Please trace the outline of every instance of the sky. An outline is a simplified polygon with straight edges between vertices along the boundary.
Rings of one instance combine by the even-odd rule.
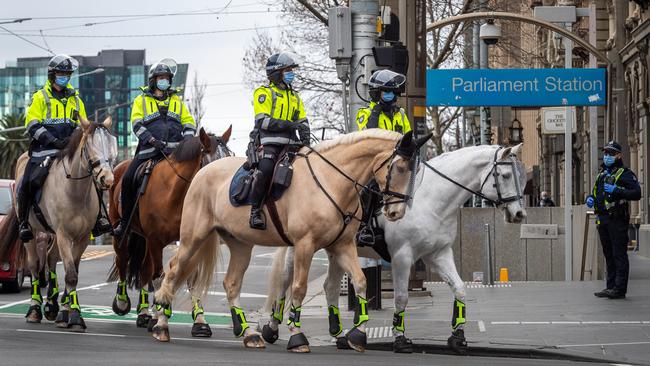
[[[35,19],[18,24],[0,24],[9,30],[18,34],[33,33],[43,29],[44,35],[142,35],[248,29],[241,31],[195,35],[156,37],[110,37],[87,38],[25,37],[41,47],[49,48],[55,53],[63,53],[75,55],[96,55],[101,49],[146,49],[146,62],[150,64],[162,58],[170,57],[181,63],[189,63],[188,90],[195,71],[209,85],[204,100],[207,110],[202,123],[207,130],[220,135],[232,123],[233,133],[229,146],[239,156],[243,156],[253,122],[252,89],[242,84],[242,58],[256,31],[277,34],[280,14],[260,0],[244,0],[128,1],[124,0],[96,1],[68,0],[64,2],[56,2],[40,0],[3,2],[0,23],[14,18],[45,17],[81,17],[76,19]],[[49,56],[48,52],[0,29],[0,68],[20,57]],[[212,13],[205,15],[97,18],[92,16],[186,13]],[[111,23],[88,26],[83,24],[109,21],[120,21]]]

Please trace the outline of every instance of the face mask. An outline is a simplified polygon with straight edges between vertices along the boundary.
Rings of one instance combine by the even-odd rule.
[[[287,85],[291,85],[295,77],[295,75],[293,71],[288,71],[283,74],[283,80]]]
[[[70,77],[68,76],[62,75],[64,76],[56,76],[55,81],[55,82],[58,86],[65,87],[66,87],[70,79]]]
[[[392,92],[383,92],[382,95],[382,100],[385,102],[391,102],[395,99],[395,95],[394,92],[390,91]]]
[[[616,160],[617,159],[613,156],[609,155],[604,155],[603,160],[603,164],[604,162],[605,166],[611,166]]]
[[[170,88],[170,83],[168,79],[161,79],[156,82],[156,86],[159,90],[164,91]]]

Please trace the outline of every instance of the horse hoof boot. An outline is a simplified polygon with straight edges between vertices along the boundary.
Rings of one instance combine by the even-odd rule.
[[[44,315],[47,320],[51,321],[55,321],[59,312],[59,305],[57,301],[51,303],[47,302],[43,307]]]
[[[367,337],[366,333],[361,331],[356,327],[355,327],[346,334],[347,342],[349,346],[353,349],[358,352],[364,352],[366,348],[367,344]]]
[[[258,334],[254,333],[249,335],[245,336],[243,340],[245,347],[250,348],[265,348],[265,343],[261,336]]]
[[[152,334],[154,338],[161,342],[168,342],[170,341],[169,330],[167,327],[163,328],[162,326],[155,325],[153,328]]]
[[[56,327],[61,328],[66,328],[68,327],[69,315],[69,310],[63,310],[58,313],[58,314],[55,320],[55,323]]]
[[[460,355],[466,354],[468,346],[467,347],[467,342],[464,335],[464,331],[461,329],[452,332],[452,335],[448,339],[447,343],[449,348],[456,353]]]
[[[87,328],[85,322],[81,316],[80,312],[76,310],[71,310],[69,314],[69,320],[67,324],[67,326],[70,331],[82,333],[85,332]]]
[[[31,305],[25,317],[26,317],[26,322],[29,323],[41,323],[43,317],[41,309],[41,305]]]
[[[413,353],[413,346],[411,340],[402,335],[401,335],[397,337],[396,337],[393,344],[393,352],[398,353]]]
[[[151,321],[152,317],[151,315],[147,314],[139,314],[136,320],[136,326],[139,328],[147,328],[150,321]]]
[[[131,308],[131,304],[130,299],[128,295],[126,300],[127,304],[126,308],[123,310],[118,307],[118,303],[117,296],[115,296],[112,305],[112,309],[114,313],[118,315],[123,316],[129,313]]]
[[[336,343],[337,349],[347,350],[351,350],[352,349],[348,344],[347,338],[345,336],[341,336],[336,339]]]
[[[303,333],[298,333],[292,335],[289,340],[287,346],[287,350],[291,352],[298,353],[309,353],[310,351],[309,343],[306,337]]]
[[[192,327],[191,334],[194,337],[208,338],[212,336],[212,332],[210,327],[209,324],[203,323],[194,323]]]
[[[147,328],[148,332],[153,332],[153,328],[154,328],[158,321],[159,320],[155,318],[151,318],[148,323]]]
[[[262,329],[262,336],[264,340],[268,343],[272,344],[276,342],[279,337],[279,329],[274,330],[267,324],[265,324]]]

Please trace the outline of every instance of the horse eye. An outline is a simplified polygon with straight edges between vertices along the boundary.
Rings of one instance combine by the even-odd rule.
[[[398,166],[396,170],[397,170],[398,174],[404,174],[406,171],[407,170],[403,167]]]

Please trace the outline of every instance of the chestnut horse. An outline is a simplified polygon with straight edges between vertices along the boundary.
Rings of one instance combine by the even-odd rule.
[[[138,327],[147,327],[152,318],[149,314],[149,290],[159,284],[163,274],[163,249],[169,244],[178,240],[183,200],[192,179],[201,167],[212,161],[232,154],[226,145],[231,135],[232,126],[220,137],[209,135],[201,128],[199,135],[182,141],[172,154],[159,163],[153,168],[145,191],[140,198],[134,215],[124,239],[114,238],[113,243],[116,255],[114,264],[109,275],[109,281],[119,280],[117,287],[117,293],[113,301],[113,311],[119,315],[126,315],[131,309],[131,304],[126,287],[135,287],[139,289],[139,299],[137,309],[138,317],[136,323]],[[119,164],[115,169],[116,183],[110,191],[110,203],[109,218],[114,225],[119,219],[121,214],[120,196],[121,190],[121,180],[131,161],[127,160]],[[193,336],[210,337],[212,332],[202,316],[203,310],[197,297],[193,302],[192,314],[195,321],[192,331]],[[151,325],[155,324],[155,318]]]

